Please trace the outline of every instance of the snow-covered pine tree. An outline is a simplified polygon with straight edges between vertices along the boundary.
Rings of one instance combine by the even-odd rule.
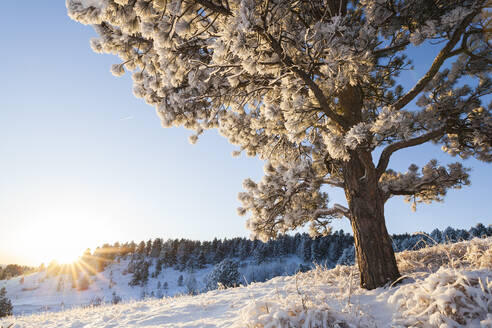
[[[194,275],[193,274],[189,274],[191,275],[188,275],[184,282],[184,284],[186,288],[186,293],[190,295],[196,295],[199,291],[198,287],[198,283]]]
[[[301,242],[299,246],[298,253],[299,255],[304,261],[309,262],[311,261],[311,245],[312,241],[305,233],[304,235],[303,233]]]
[[[481,237],[487,236],[487,229],[482,223],[478,223],[476,226],[471,228],[470,231],[473,236],[476,237],[483,238]]]
[[[146,252],[146,246],[145,241],[141,241],[138,245],[136,251],[136,253],[144,256]]]
[[[248,179],[244,184],[246,191],[239,196],[243,204],[239,214],[252,213],[247,225],[256,236],[265,240],[310,222],[312,235],[328,232],[332,218],[348,217],[352,225],[362,286],[371,289],[395,280],[400,276],[385,223],[384,205],[390,197],[401,195],[414,204],[441,200],[447,190],[469,184],[468,170],[458,162],[444,167],[432,160],[420,170],[413,163],[407,172],[398,173],[389,168],[390,158],[400,150],[430,142],[441,144],[444,151],[463,158],[474,157],[485,162],[491,162],[492,124],[490,107],[483,106],[480,100],[491,91],[490,70],[492,55],[489,37],[490,0],[318,0],[308,1],[286,0],[103,0],[99,1],[67,0],[68,15],[83,24],[92,24],[100,37],[90,40],[95,52],[117,54],[123,61],[111,67],[112,74],[119,76],[131,70],[134,83],[133,93],[155,107],[164,127],[183,126],[196,132],[190,139],[193,143],[204,130],[215,128],[242,152],[267,161],[264,178],[258,184]],[[411,68],[407,50],[422,46],[435,48],[437,55],[429,60],[428,70],[407,91],[397,83],[399,72]],[[329,205],[324,186],[342,187],[347,199],[347,206]]]
[[[152,264],[150,262],[143,260],[141,260],[135,264],[131,281],[129,283],[130,286],[138,286],[136,285],[144,286],[147,284],[149,275],[149,268]]]
[[[155,258],[158,258],[161,252],[162,248],[162,239],[160,238],[156,238],[153,242],[151,253],[150,255]]]
[[[201,269],[205,268],[207,263],[206,264],[206,259],[204,251],[203,250],[199,252],[199,255],[197,259],[197,265],[199,269]]]
[[[253,251],[252,256],[253,257],[254,261],[257,265],[262,263],[265,261],[267,257],[266,244],[260,243],[259,242]]]
[[[12,304],[10,300],[7,296],[7,292],[5,287],[0,288],[0,318],[3,317],[8,316],[13,314],[13,308]]]
[[[150,256],[152,249],[153,243],[152,239],[150,239],[146,242],[145,251],[145,255]]]
[[[240,275],[238,269],[239,265],[236,261],[226,258],[215,266],[214,270],[206,277],[206,289],[210,290],[216,289],[220,285],[226,288],[229,287],[233,287],[239,285],[239,279]]]

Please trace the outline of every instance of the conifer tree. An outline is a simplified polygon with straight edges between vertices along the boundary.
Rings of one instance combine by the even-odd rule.
[[[206,259],[204,251],[200,251],[197,261],[197,265],[199,269],[201,269],[205,268],[206,264]]]
[[[213,271],[207,276],[206,281],[206,286],[208,290],[216,289],[220,285],[226,287],[234,287],[239,285],[239,278],[238,263],[230,259],[225,259],[218,264],[217,264]]]
[[[9,316],[13,314],[13,308],[12,304],[10,300],[7,296],[7,292],[5,287],[0,288],[0,317],[2,317]]]
[[[180,275],[178,278],[177,282],[178,286],[183,286],[183,275]]]
[[[141,255],[145,255],[146,253],[146,245],[144,241],[141,241],[138,245],[136,249],[136,253]]]
[[[473,157],[486,162],[491,162],[492,131],[491,106],[482,105],[483,98],[491,92],[490,70],[492,54],[489,36],[490,0],[320,0],[308,1],[286,0],[215,1],[189,0],[109,0],[101,1],[67,0],[68,15],[77,21],[94,26],[99,36],[90,42],[95,52],[116,54],[124,61],[111,67],[112,74],[119,76],[130,70],[134,81],[133,93],[155,107],[163,126],[183,126],[196,132],[190,139],[194,143],[205,129],[216,129],[242,152],[267,161],[264,179],[258,183],[248,179],[244,184],[246,191],[238,196],[243,204],[239,214],[252,213],[247,225],[263,241],[309,222],[312,235],[329,232],[331,219],[349,217],[352,226],[362,286],[371,289],[398,279],[399,274],[385,222],[384,205],[391,197],[402,196],[414,205],[442,200],[447,190],[470,184],[468,171],[459,161],[444,167],[432,159],[421,170],[413,163],[406,172],[397,173],[389,167],[390,159],[401,150],[431,142],[440,144],[445,152],[463,158]],[[413,86],[405,89],[398,82],[399,73],[410,68],[409,50],[432,52],[422,47],[434,47],[437,55],[429,59],[428,68]],[[348,205],[329,204],[325,186],[343,188]]]

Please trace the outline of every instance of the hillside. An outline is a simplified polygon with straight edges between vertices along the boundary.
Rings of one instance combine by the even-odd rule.
[[[0,281],[0,287],[6,286],[8,297],[12,300],[14,315],[22,315],[45,311],[57,311],[79,307],[98,305],[104,303],[115,303],[188,294],[196,294],[216,289],[219,282],[228,286],[249,284],[255,282],[264,282],[275,277],[292,275],[299,271],[305,271],[313,268],[313,263],[320,263],[329,270],[339,264],[353,264],[354,258],[353,238],[341,230],[328,236],[312,239],[306,234],[287,235],[267,243],[238,238],[200,242],[183,239],[168,240],[156,239],[145,242],[105,245],[96,249],[92,254],[87,251],[75,265],[60,265],[52,263],[36,272]],[[443,243],[480,236],[492,236],[492,226],[486,227],[481,223],[467,231],[448,228],[443,231],[435,230],[431,234],[393,235],[393,240],[395,251],[420,248],[436,242]],[[221,275],[212,277],[214,271],[222,272],[225,268],[226,277],[217,278]],[[237,266],[237,270],[229,270],[230,265]]]
[[[52,275],[45,271],[38,272],[0,282],[0,287],[5,286],[14,307],[14,314],[19,315],[45,311],[58,311],[75,307],[96,305],[106,303],[154,298],[160,298],[199,292],[205,290],[206,278],[215,267],[209,264],[202,269],[180,271],[171,267],[163,268],[158,276],[150,275],[144,284],[130,285],[134,275],[127,272],[132,259],[127,259],[109,264],[102,272],[87,276],[88,281],[87,289],[82,289],[78,286],[72,286],[73,281],[71,272],[59,273]],[[269,277],[291,274],[297,271],[302,260],[295,256],[291,256],[259,265],[249,262],[244,262],[243,267],[239,268],[240,276],[243,281],[247,277],[251,276],[251,270]],[[155,263],[149,268],[149,272],[155,272]],[[182,275],[182,285],[178,282]]]
[[[277,277],[264,283],[254,283],[244,287],[211,291],[200,295],[146,300],[118,304],[79,308],[63,311],[5,318],[0,323],[4,327],[59,327],[187,327],[337,327],[369,327],[454,327],[458,326],[479,327],[492,327],[492,237],[453,244],[435,246],[415,251],[405,251],[398,254],[398,263],[404,277],[401,284],[369,291],[359,288],[357,269],[353,266],[339,266],[330,270],[320,267],[305,273],[299,273],[293,276]]]

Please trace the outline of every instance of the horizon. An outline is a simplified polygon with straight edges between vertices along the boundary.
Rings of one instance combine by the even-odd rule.
[[[188,137],[193,133],[182,128],[162,128],[153,108],[132,96],[130,75],[117,78],[111,75],[110,66],[121,61],[114,56],[95,54],[89,46],[89,39],[96,35],[92,29],[69,19],[63,2],[45,4],[35,1],[2,3],[3,11],[13,13],[0,22],[2,37],[9,46],[0,56],[5,65],[4,78],[1,83],[0,112],[0,227],[0,262],[35,266],[65,257],[82,255],[83,251],[106,243],[138,241],[159,238],[206,240],[249,236],[249,232],[245,227],[246,219],[237,215],[237,193],[242,191],[242,181],[247,178],[258,180],[262,177],[263,161],[242,155],[234,159],[230,153],[236,149],[215,131],[206,131],[195,146],[188,143]],[[480,222],[487,226],[491,223],[489,193],[492,172],[485,162],[469,159],[460,161],[472,169],[470,187],[449,191],[443,203],[419,205],[415,214],[400,196],[392,198],[385,208],[387,226],[390,235],[447,228],[468,229]],[[444,153],[433,145],[427,144],[402,151],[390,162],[393,169],[406,170],[414,160],[420,167],[433,157],[445,164],[459,160]],[[415,71],[406,72],[400,77],[406,90],[429,65],[428,58],[432,50],[413,52]],[[342,191],[329,188],[330,202],[346,204]],[[352,233],[348,220],[333,221],[333,229]],[[18,24],[20,12],[30,24]]]

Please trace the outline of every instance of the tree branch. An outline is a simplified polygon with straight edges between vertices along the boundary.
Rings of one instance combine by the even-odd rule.
[[[331,110],[328,101],[325,96],[323,92],[320,88],[311,78],[308,73],[307,73],[294,64],[293,60],[285,53],[280,43],[264,29],[261,29],[259,32],[263,37],[270,45],[275,52],[279,57],[284,65],[293,72],[304,81],[304,82],[311,90],[320,104],[323,112],[331,119],[338,124],[344,129],[348,129],[349,125],[345,118],[337,114]]]
[[[450,39],[443,49],[439,53],[434,60],[430,68],[427,72],[408,93],[407,93],[392,105],[393,109],[399,110],[406,106],[410,102],[421,92],[437,73],[442,65],[458,42],[468,26],[472,21],[475,16],[481,11],[479,10],[474,10],[474,11],[465,17],[465,18],[455,31]]]
[[[410,42],[408,41],[406,41],[399,44],[385,48],[373,50],[375,51],[373,53],[375,57],[381,57],[388,53],[389,53],[402,50],[403,49],[407,46],[408,46]]]
[[[325,178],[327,179],[323,179],[323,183],[335,187],[344,188],[345,186],[345,185],[342,181]]]
[[[209,9],[214,12],[224,15],[228,16],[232,16],[233,15],[231,11],[227,8],[220,5],[217,5],[212,2],[213,1],[207,0],[195,0],[196,2],[197,3]]]
[[[391,156],[395,152],[402,149],[422,144],[430,140],[442,136],[446,130],[442,127],[441,129],[435,130],[415,138],[394,143],[389,145],[382,151],[376,170],[378,179],[386,170]]]
[[[313,216],[317,219],[322,216],[331,216],[335,215],[344,216],[350,219],[350,210],[345,207],[339,204],[335,203],[332,208],[322,209],[318,209],[314,211]]]

